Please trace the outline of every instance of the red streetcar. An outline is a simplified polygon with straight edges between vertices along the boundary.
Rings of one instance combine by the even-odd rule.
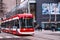
[[[24,13],[26,14],[17,14],[11,17],[4,20],[3,21],[1,25],[2,27],[2,31],[5,32],[15,34],[19,35],[24,34],[29,34],[33,35],[34,33],[34,28],[33,19],[33,15],[32,14],[28,14]]]

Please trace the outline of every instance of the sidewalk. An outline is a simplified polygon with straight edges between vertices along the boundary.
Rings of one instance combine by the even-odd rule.
[[[60,38],[60,31],[54,31],[54,32],[50,30],[44,30],[40,31],[39,29],[39,31],[37,30],[36,29],[35,34],[39,36],[38,34],[43,35],[55,36],[59,36]]]
[[[42,31],[40,30],[36,30],[34,31],[46,32],[51,32],[54,33],[52,32],[59,33],[60,33],[60,31],[56,31],[46,30],[43,29]]]
[[[38,31],[36,29],[35,36],[42,39],[39,40],[60,40],[60,31],[53,32],[49,30],[46,30]]]

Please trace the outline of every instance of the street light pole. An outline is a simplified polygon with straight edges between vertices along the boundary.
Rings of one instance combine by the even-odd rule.
[[[56,6],[55,8],[55,27],[57,27],[57,19],[56,10]]]
[[[56,23],[56,7],[55,9],[55,25]]]
[[[49,2],[49,11],[50,9],[49,13],[50,12],[49,16],[49,20],[50,26],[51,28],[51,4]]]
[[[15,15],[17,12],[17,0],[16,1],[16,12]]]
[[[29,0],[28,1],[28,13],[30,13],[30,5]]]

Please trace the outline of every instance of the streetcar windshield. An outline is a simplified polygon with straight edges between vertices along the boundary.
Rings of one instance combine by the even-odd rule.
[[[21,19],[21,25],[22,27],[20,28],[32,28],[33,26],[33,19],[31,18],[23,18],[25,19]]]

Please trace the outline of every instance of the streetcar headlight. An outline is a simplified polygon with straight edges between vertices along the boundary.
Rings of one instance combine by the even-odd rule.
[[[22,29],[25,30],[27,29]]]

